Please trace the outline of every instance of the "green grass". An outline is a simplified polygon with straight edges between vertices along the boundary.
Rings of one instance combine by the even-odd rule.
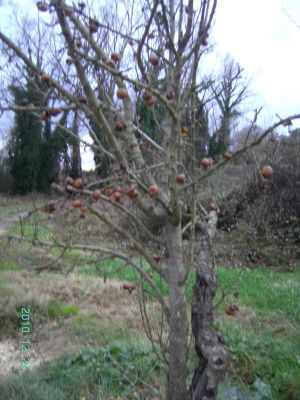
[[[300,323],[300,271],[278,273],[280,272],[271,272],[263,269],[247,270],[240,271],[235,269],[221,268],[219,270],[220,281],[225,290],[236,287],[240,294],[244,304],[256,309],[261,315],[264,314],[272,315],[289,320],[293,323]]]
[[[35,224],[34,219],[33,217],[29,218],[24,219],[21,226],[20,223],[16,223],[11,229],[11,232],[18,235],[23,235],[28,238],[33,239],[37,237],[38,239],[48,241],[53,237],[53,232],[52,234],[51,230],[40,224]]]
[[[240,292],[240,297],[237,302],[240,307],[241,311],[235,318],[222,318],[217,325],[224,336],[230,350],[233,374],[247,383],[252,383],[258,378],[271,387],[273,400],[278,399],[295,400],[300,398],[300,389],[299,385],[300,375],[300,339],[299,334],[300,328],[299,324],[300,302],[300,272],[277,273],[261,269],[240,271],[222,268],[219,272],[221,284],[226,291],[233,287]],[[234,297],[229,297],[226,303],[234,301]]]
[[[256,382],[261,382],[272,391],[271,398],[275,400],[295,400],[300,398],[300,389],[298,383],[300,379],[300,340],[299,336],[300,326],[300,271],[290,272],[271,272],[262,268],[251,270],[241,270],[225,268],[219,268],[218,273],[221,288],[229,294],[216,311],[216,328],[224,335],[231,354],[231,363],[230,378],[235,382],[252,385]],[[119,271],[121,262],[117,260],[101,262],[99,270],[96,266],[86,266],[79,269],[79,273],[112,277],[116,279],[137,282],[139,278],[138,274],[129,265]],[[240,311],[235,318],[226,316],[224,312],[225,306],[233,302],[238,304]],[[194,281],[194,277],[192,272],[187,282],[187,295],[191,297]],[[162,281],[162,288],[164,295],[168,292],[166,283]],[[161,284],[158,276],[154,272],[153,276],[157,284]],[[221,290],[219,290],[216,297],[216,303],[221,298]],[[232,294],[238,290],[240,298],[236,299]],[[148,286],[148,292],[153,294]]]
[[[7,259],[4,260],[0,260],[0,270],[7,270],[18,271],[22,270],[22,269],[21,265],[17,262],[13,260]]]
[[[149,346],[141,342],[137,345],[127,344],[123,342],[115,342],[99,350],[87,349],[71,357],[66,356],[47,365],[40,371],[29,374],[25,373],[21,378],[10,379],[0,386],[0,400],[8,399],[15,400],[88,400],[101,399],[105,400],[122,399],[150,399],[159,394],[157,387],[160,374],[161,366],[150,350]]]
[[[72,319],[70,326],[70,333],[79,336],[86,341],[90,342],[95,340],[99,342],[103,345],[107,345],[115,340],[123,340],[129,342],[133,338],[132,334],[124,325],[124,321],[114,321],[112,329],[112,322],[108,320],[104,319],[100,319],[97,316],[84,313],[79,313],[76,317]]]
[[[60,302],[55,299],[50,299],[48,303],[48,315],[50,319],[55,319],[59,317],[68,317],[70,316],[78,313],[80,309],[79,307],[73,304],[64,304]]]

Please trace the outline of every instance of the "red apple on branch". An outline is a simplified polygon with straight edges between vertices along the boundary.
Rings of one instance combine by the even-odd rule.
[[[261,174],[264,179],[270,179],[272,177],[273,173],[273,168],[269,165],[265,165],[267,166],[263,166],[261,170]]]
[[[120,99],[126,99],[128,96],[128,92],[126,88],[119,88],[117,91],[117,97]]]
[[[157,196],[160,190],[158,186],[155,184],[151,185],[148,189],[148,193],[150,197],[154,197]]]
[[[98,189],[97,189],[93,192],[92,197],[92,199],[95,201],[97,201],[101,199],[101,191]]]

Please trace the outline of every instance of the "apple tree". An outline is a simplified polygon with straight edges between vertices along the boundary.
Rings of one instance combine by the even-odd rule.
[[[30,106],[31,112],[46,112],[54,124],[70,135],[78,135],[78,125],[87,129],[93,141],[93,149],[108,159],[112,168],[111,176],[99,182],[99,187],[93,191],[84,186],[81,179],[74,180],[69,177],[65,187],[54,186],[59,192],[82,197],[73,199],[73,207],[82,206],[115,232],[118,246],[54,242],[56,247],[85,249],[127,261],[152,289],[162,309],[168,332],[166,358],[168,366],[166,391],[168,400],[216,399],[218,386],[228,367],[228,351],[222,337],[213,327],[213,301],[218,282],[211,255],[218,216],[218,207],[212,198],[208,212],[201,202],[201,188],[206,179],[244,151],[258,144],[278,126],[285,123],[286,119],[277,122],[244,148],[220,158],[216,164],[212,158],[198,159],[196,141],[196,128],[199,123],[199,100],[209,84],[200,73],[202,60],[209,46],[209,35],[218,0],[169,0],[105,2],[97,18],[93,10],[84,3],[68,4],[62,0],[50,0],[37,2],[39,17],[44,19],[55,40],[55,46],[44,56],[53,62],[37,62],[0,30],[0,38],[3,48],[8,49],[43,85],[44,93],[51,92],[55,101],[53,107]],[[194,293],[191,308],[191,329],[199,361],[189,388],[187,383],[188,340],[190,333],[188,313],[189,307],[186,296],[186,281],[191,273],[195,274]],[[54,106],[74,113],[79,124],[66,128],[50,113]],[[143,106],[143,115],[150,115],[155,131],[151,137],[141,129],[145,124],[136,117],[136,103]],[[161,288],[142,264],[136,261],[140,258],[155,272],[168,287],[168,295],[164,296]],[[130,221],[131,229],[127,229],[120,222],[121,216]],[[37,239],[36,245],[53,245]],[[215,93],[216,101],[221,101],[220,93]],[[54,61],[58,68],[50,69]],[[290,115],[289,120],[300,117]],[[16,109],[12,104],[5,108]],[[99,202],[110,207],[101,207]]]

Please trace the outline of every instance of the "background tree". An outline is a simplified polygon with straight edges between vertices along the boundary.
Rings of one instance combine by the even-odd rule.
[[[240,65],[231,58],[232,57],[227,56],[224,61],[223,70],[218,78],[212,83],[211,88],[214,100],[219,112],[219,121],[215,130],[212,134],[209,143],[209,149],[208,154],[212,157],[219,157],[227,151],[231,144],[232,123],[241,115],[241,106],[243,106],[246,99],[249,95],[249,82],[245,79],[243,70]]]
[[[11,133],[11,137],[9,143],[9,148],[8,152],[9,156],[9,165],[12,176],[14,180],[15,187],[15,191],[21,194],[31,191],[38,190],[38,179],[40,172],[42,141],[42,127],[39,118],[26,111],[22,111],[17,113],[16,112],[15,126]],[[14,95],[16,105],[20,105],[23,106],[34,102],[38,104],[39,100],[34,92],[32,87],[28,84],[27,88],[23,89],[18,87],[10,87]]]

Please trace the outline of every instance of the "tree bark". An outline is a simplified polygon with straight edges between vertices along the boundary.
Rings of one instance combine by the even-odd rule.
[[[169,327],[169,366],[168,377],[167,400],[186,400],[187,392],[186,382],[187,374],[187,334],[188,330],[187,323],[187,306],[185,294],[185,287],[184,278],[185,272],[182,257],[181,225],[175,226],[167,223],[166,230],[168,257],[169,299],[170,310]]]
[[[217,392],[219,383],[226,371],[228,363],[228,351],[224,343],[222,336],[213,329],[213,300],[217,286],[217,279],[213,270],[204,263],[198,265],[196,273],[196,282],[194,286],[194,295],[192,305],[192,332],[195,339],[195,347],[199,360],[198,365],[195,370],[188,396],[188,400],[213,400],[217,399]]]

